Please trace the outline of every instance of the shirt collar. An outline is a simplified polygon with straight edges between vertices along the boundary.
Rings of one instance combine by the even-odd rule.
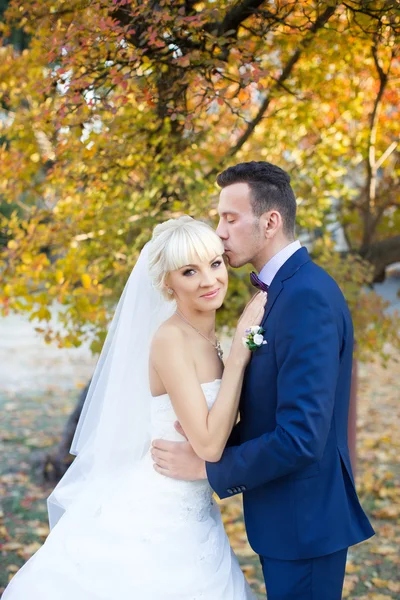
[[[259,279],[269,286],[270,286],[276,274],[279,270],[284,264],[295,252],[301,248],[301,243],[297,240],[289,244],[281,250],[268,261],[266,265],[262,268],[259,274]]]

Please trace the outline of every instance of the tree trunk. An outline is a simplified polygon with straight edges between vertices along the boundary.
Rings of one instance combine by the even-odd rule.
[[[376,242],[374,242],[367,247],[360,249],[360,255],[374,266],[374,282],[383,282],[385,278],[385,271],[387,267],[399,261],[400,261],[400,235],[396,235]]]
[[[65,473],[73,460],[73,456],[69,452],[81,412],[86,398],[90,383],[90,380],[85,388],[81,391],[77,404],[68,419],[64,429],[60,443],[53,453],[45,455],[42,465],[42,474],[45,481],[57,483]]]

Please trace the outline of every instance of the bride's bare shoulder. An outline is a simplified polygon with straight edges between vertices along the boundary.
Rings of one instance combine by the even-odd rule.
[[[168,390],[171,383],[177,377],[182,377],[182,373],[191,373],[195,378],[196,374],[194,359],[188,334],[183,329],[177,322],[172,319],[163,323],[156,332],[153,338],[150,350],[150,366],[157,374],[158,379],[162,381],[163,386]]]
[[[173,317],[171,317],[161,325],[155,333],[151,345],[151,353],[168,350],[172,347],[176,348],[176,346],[185,346],[187,342],[187,334],[176,322]]]

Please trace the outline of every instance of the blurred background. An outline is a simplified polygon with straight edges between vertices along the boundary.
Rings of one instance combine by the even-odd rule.
[[[239,0],[232,2],[221,0],[91,0],[0,0],[0,453],[0,593],[12,576],[48,535],[45,499],[70,463],[69,447],[87,387],[115,305],[139,252],[157,222],[186,213],[216,225],[218,192],[215,175],[230,164],[250,160],[268,160],[289,171],[298,202],[298,237],[316,260],[335,277],[347,298],[355,323],[356,341],[349,434],[359,496],[378,533],[371,541],[350,549],[344,597],[359,600],[400,600],[400,404],[399,399],[400,316],[400,223],[399,12],[396,0]],[[222,502],[225,524],[246,575],[260,598],[264,592],[259,564],[246,541],[239,498]],[[217,317],[227,346],[231,330],[250,294],[247,268],[231,271],[229,294]]]

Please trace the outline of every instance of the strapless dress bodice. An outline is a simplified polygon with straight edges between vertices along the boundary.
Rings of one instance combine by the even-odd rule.
[[[178,420],[168,393],[158,396],[153,396],[151,402],[151,434],[153,439],[157,438],[172,441],[183,441],[184,438],[175,430],[174,423]],[[221,379],[215,379],[215,381],[203,383],[201,385],[209,410],[215,401],[221,384]]]

